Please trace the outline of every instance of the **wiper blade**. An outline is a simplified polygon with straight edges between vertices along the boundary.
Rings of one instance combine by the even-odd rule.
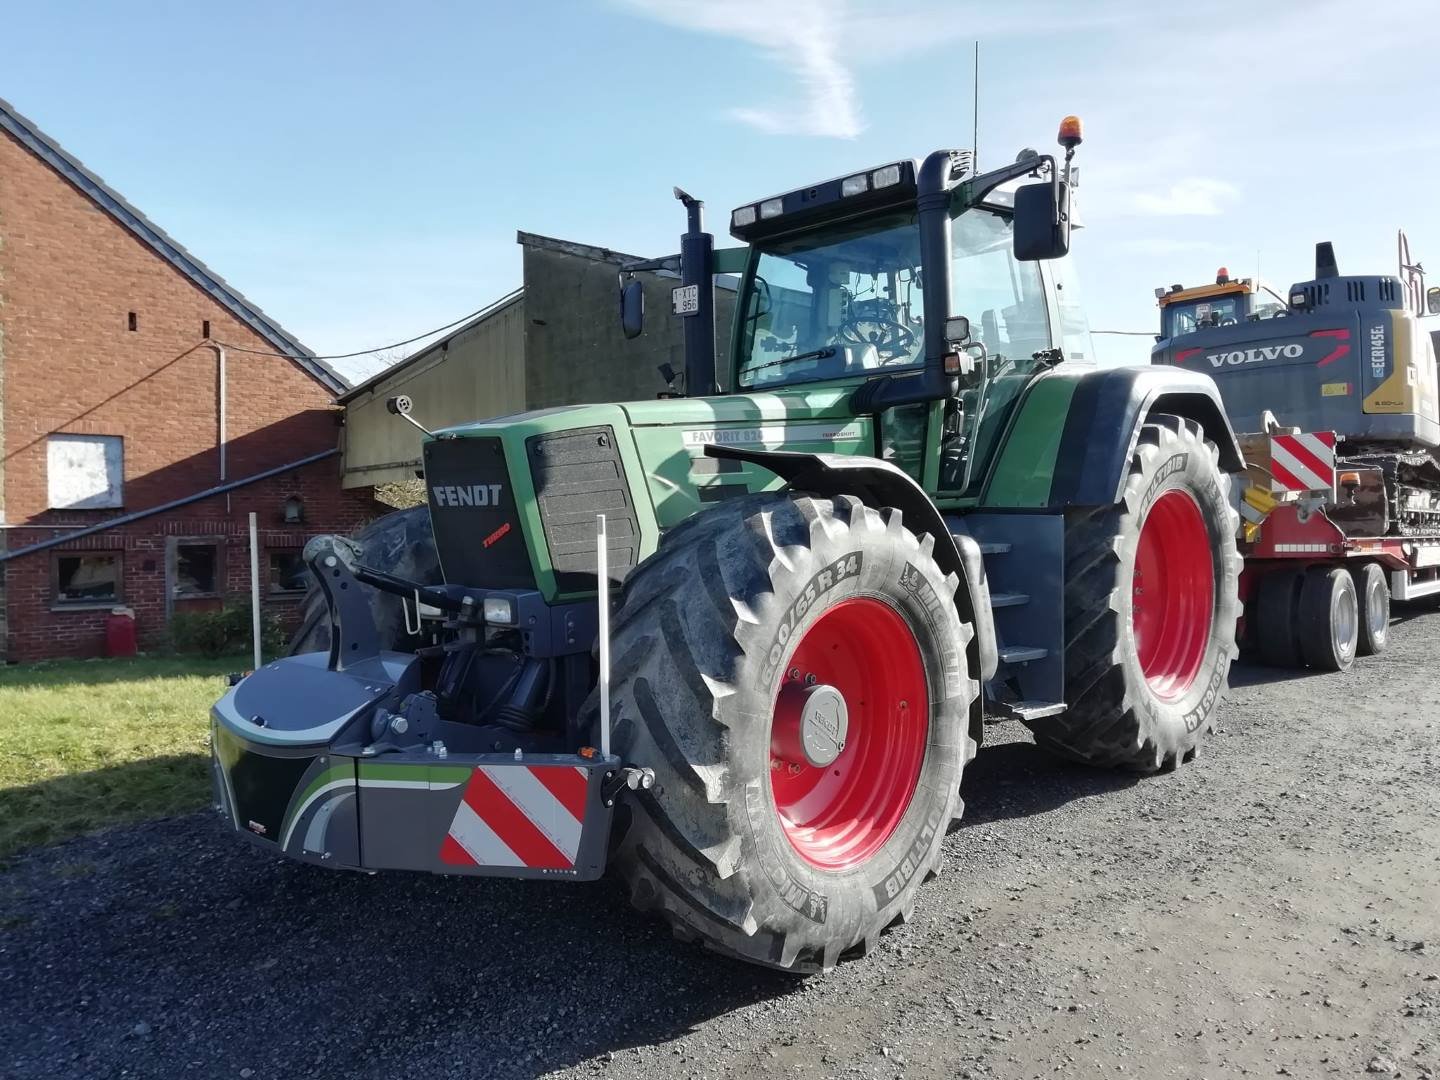
[[[750,374],[773,367],[797,361],[809,359],[820,359],[827,358],[836,354],[837,346],[828,346],[807,352],[778,358],[752,368],[746,369],[745,374]]]

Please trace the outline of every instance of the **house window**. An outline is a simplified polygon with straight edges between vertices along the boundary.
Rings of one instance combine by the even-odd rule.
[[[87,509],[118,508],[123,505],[123,440],[120,436],[56,434],[49,437],[47,447],[48,506],[53,509]]]
[[[272,551],[269,555],[269,590],[271,594],[284,595],[300,595],[307,591],[310,581],[310,575],[300,552],[296,551]]]
[[[57,605],[89,606],[116,603],[121,599],[122,564],[120,555],[112,553],[58,554],[54,562],[55,593],[54,600]]]
[[[175,571],[172,581],[172,596],[177,599],[216,596],[220,591],[220,559],[219,546],[214,543],[182,542],[175,547]]]

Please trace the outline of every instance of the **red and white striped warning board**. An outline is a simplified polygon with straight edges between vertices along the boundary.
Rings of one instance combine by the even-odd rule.
[[[1333,494],[1335,481],[1336,436],[1332,431],[1289,435],[1273,435],[1270,440],[1271,452],[1270,470],[1272,478],[1271,489],[1275,492],[1324,492]]]
[[[580,842],[589,780],[586,770],[572,766],[530,766],[518,765],[480,766],[472,772],[439,855],[445,864],[461,866],[475,865],[559,869],[574,869]]]

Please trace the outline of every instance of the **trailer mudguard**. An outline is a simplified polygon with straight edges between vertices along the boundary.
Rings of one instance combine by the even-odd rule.
[[[937,507],[914,479],[894,465],[873,457],[800,452],[750,450],[732,446],[706,446],[707,456],[736,459],[762,466],[786,481],[791,488],[827,497],[850,494],[875,508],[893,507],[900,510],[907,525],[917,533],[933,536],[935,562],[947,573],[955,573],[964,587],[955,592],[961,618],[976,629],[966,657],[973,675],[985,682],[994,676],[998,666],[998,649],[980,551],[974,539],[953,536]]]
[[[982,494],[981,505],[987,509],[1059,510],[1069,506],[1108,506],[1118,500],[1140,427],[1151,413],[1170,414],[1197,421],[1219,449],[1221,469],[1230,473],[1244,470],[1241,450],[1226,417],[1215,382],[1205,374],[1176,369],[1138,366],[1104,369],[1063,367],[1035,381],[1020,402]]]

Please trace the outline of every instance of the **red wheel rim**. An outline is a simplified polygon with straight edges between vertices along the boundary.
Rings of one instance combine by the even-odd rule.
[[[829,766],[813,766],[800,755],[782,756],[783,739],[773,738],[770,777],[775,807],[790,845],[809,863],[824,870],[841,870],[864,862],[887,841],[906,812],[917,785],[927,743],[929,704],[924,665],[915,636],[903,618],[887,604],[871,597],[845,599],[823,613],[801,637],[780,678],[775,705],[790,683],[829,685],[844,697],[849,726],[840,753]]]
[[[1215,590],[1214,573],[1208,533],[1198,504],[1188,492],[1175,490],[1166,493],[1152,506],[1142,526],[1137,549],[1133,583],[1132,621],[1139,664],[1151,691],[1162,700],[1175,700],[1191,688],[1199,672],[1210,639]]]

